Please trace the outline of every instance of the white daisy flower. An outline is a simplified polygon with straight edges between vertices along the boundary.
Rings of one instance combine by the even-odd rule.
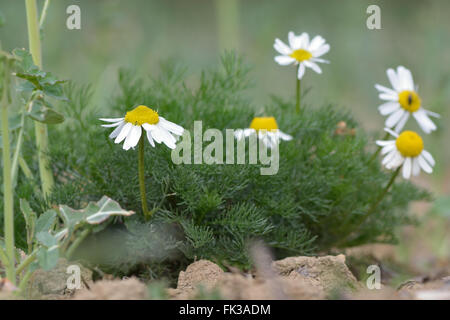
[[[436,125],[430,120],[429,115],[438,118],[438,114],[424,109],[421,104],[421,100],[414,85],[413,77],[410,71],[402,66],[398,66],[397,72],[393,69],[388,69],[387,74],[388,78],[392,85],[392,89],[376,84],[375,88],[380,92],[379,99],[387,101],[378,108],[383,117],[389,115],[384,125],[389,128],[394,128],[395,132],[400,132],[408,120],[411,113],[424,132],[428,134],[437,129]]]
[[[376,141],[378,146],[382,147],[381,152],[382,155],[386,155],[382,161],[382,164],[388,169],[395,169],[403,165],[402,172],[404,178],[409,179],[411,175],[415,176],[419,175],[421,169],[427,173],[432,173],[432,168],[435,164],[435,161],[432,156],[428,151],[424,150],[424,146],[422,138],[415,132],[411,131],[403,131],[400,135],[388,128],[384,129],[396,138],[396,140],[380,140]]]
[[[293,137],[289,135],[284,133],[278,129],[277,123],[274,117],[255,117],[252,121],[249,128],[243,129],[239,129],[235,130],[235,135],[236,139],[240,140],[251,135],[257,134],[259,139],[269,148],[273,148],[279,144],[280,139],[283,140],[288,141],[293,139]]]
[[[279,39],[275,39],[274,47],[281,55],[277,56],[274,58],[277,63],[284,66],[293,64],[298,66],[297,78],[301,80],[305,72],[306,67],[310,68],[321,75],[322,71],[316,62],[323,63],[329,63],[329,61],[319,58],[330,50],[330,45],[326,43],[325,39],[318,35],[314,37],[311,41],[308,33],[303,33],[297,37],[292,31],[288,33],[289,46],[287,45]]]
[[[182,135],[184,130],[181,126],[171,122],[160,116],[154,110],[143,105],[140,105],[131,111],[127,112],[124,118],[101,118],[100,120],[112,123],[101,125],[104,127],[117,127],[109,136],[116,143],[120,143],[124,140],[123,149],[128,150],[135,147],[138,143],[142,134],[142,129],[144,129],[148,140],[151,145],[155,147],[155,142],[160,143],[162,142],[171,149],[175,149],[176,145],[177,137]]]

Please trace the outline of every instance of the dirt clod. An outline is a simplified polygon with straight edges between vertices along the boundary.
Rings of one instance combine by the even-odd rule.
[[[80,268],[81,284],[81,289],[86,288],[86,284],[89,286],[92,281],[92,272],[81,265],[74,262],[69,262],[64,259],[60,259],[57,266],[54,269],[47,271],[40,269],[36,270],[32,275],[30,279],[27,292],[29,293],[27,298],[34,299],[47,299],[54,300],[59,296],[60,299],[66,299],[73,295],[75,291],[67,288],[67,280],[71,275],[70,271],[68,274],[68,267],[71,265],[76,265]]]
[[[280,275],[289,279],[299,281],[303,281],[312,286],[317,287],[327,292],[336,289],[346,289],[356,287],[358,283],[355,277],[350,271],[345,263],[345,256],[341,254],[336,256],[310,257],[303,256],[295,257],[289,257],[282,260],[274,261],[272,264],[273,269]]]

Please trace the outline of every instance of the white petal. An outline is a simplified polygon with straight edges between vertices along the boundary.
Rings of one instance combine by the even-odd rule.
[[[293,137],[292,136],[282,132],[282,131],[279,130],[279,136],[282,140],[287,141],[289,141],[293,139]]]
[[[382,147],[390,145],[395,145],[396,140],[377,140],[376,143],[378,146]]]
[[[396,147],[395,143],[390,143],[392,144],[385,145],[381,150],[381,154],[384,155],[390,152],[391,152],[396,149]]]
[[[379,95],[379,99],[384,100],[396,102],[398,102],[398,94],[390,94],[386,93],[382,93],[380,94]]]
[[[301,45],[301,39],[299,36],[295,36],[294,32],[290,31],[288,34],[288,36],[289,44],[292,50],[295,50],[300,49]]]
[[[424,109],[424,110],[427,114],[428,115],[429,115],[436,118],[440,118],[441,116],[437,113],[427,110]]]
[[[399,134],[394,131],[388,128],[384,128],[384,132],[385,131],[395,137],[398,138]]]
[[[387,167],[387,168],[391,169],[399,167],[405,160],[405,158],[397,151],[396,150],[395,155],[391,162],[389,167]]]
[[[108,137],[112,139],[117,137],[121,131],[125,124],[125,123],[123,120],[120,125],[114,130],[112,132]]]
[[[100,118],[99,120],[107,122],[116,122],[124,120],[123,116],[122,118]]]
[[[397,102],[389,101],[391,102],[387,102],[379,106],[378,109],[381,115],[384,115],[382,116],[388,115],[401,108],[400,104]]]
[[[314,58],[315,57],[319,57],[325,54],[330,50],[330,45],[328,44],[324,44],[326,45],[323,45],[317,49],[311,52]]]
[[[387,70],[387,74],[388,78],[391,83],[391,84],[395,91],[400,92],[402,91],[400,85],[400,83],[398,77],[396,73],[393,69],[391,69],[391,68]]]
[[[292,52],[291,48],[290,48],[283,42],[279,39],[275,39],[274,48],[276,50],[281,54],[284,55],[290,55]]]
[[[152,135],[153,137],[158,136],[158,137],[165,145],[171,149],[175,149],[176,145],[176,140],[164,127],[157,125],[156,124],[157,130],[152,131]]]
[[[414,85],[413,78],[411,73],[410,70],[409,70],[402,66],[399,66],[397,69],[398,81],[399,79],[401,89],[404,90],[408,90],[413,91],[415,90]]]
[[[305,71],[305,67],[304,63],[300,63],[298,69],[297,75],[298,79],[300,79],[301,80],[304,75]]]
[[[375,84],[375,87],[379,92],[384,93],[395,96],[398,96],[398,93],[392,89],[386,87],[378,84]]]
[[[171,122],[160,116],[159,119],[159,124],[169,131],[170,132],[179,136],[180,136],[183,134],[184,130],[184,128],[172,122]]]
[[[125,140],[123,147],[126,151],[127,150],[131,148],[134,148],[138,143],[142,133],[142,130],[140,125],[133,125],[130,131]]]
[[[397,153],[397,150],[393,150],[384,157],[381,163],[383,163],[381,164],[387,167],[395,157]]]
[[[309,49],[310,44],[309,35],[308,33],[304,32],[298,37],[300,39],[301,43],[301,48],[305,49]]]
[[[110,124],[106,124],[100,125],[103,127],[114,127],[118,126],[122,123],[124,122],[122,121],[121,121],[114,123]]]
[[[289,56],[287,56],[279,55],[274,58],[275,62],[277,62],[279,64],[284,66],[287,65],[294,63],[296,60],[293,58]]]
[[[396,125],[398,121],[399,121],[406,111],[404,109],[400,109],[396,111],[389,116],[386,121],[385,124],[386,127],[391,128]]]
[[[412,159],[412,172],[413,176],[418,176],[420,173],[420,169],[419,160],[416,156],[416,158]]]
[[[409,179],[411,175],[412,166],[411,159],[410,157],[407,157],[404,162],[403,165],[402,172],[404,180],[405,179]]]
[[[319,58],[310,58],[310,61],[316,62],[329,64],[330,62],[327,60]]]
[[[309,48],[312,51],[314,51],[318,49],[326,42],[324,38],[319,35],[318,35],[314,37],[311,42]]]
[[[114,142],[117,143],[119,143],[123,141],[127,136],[131,129],[133,125],[131,123],[127,122],[124,126],[121,131],[116,138]]]
[[[402,130],[409,118],[410,112],[405,112],[401,119],[398,122],[394,129],[396,132],[400,132]]]
[[[418,162],[423,171],[430,174],[431,172],[432,174],[432,168],[423,157],[422,155],[417,156]]]
[[[413,113],[414,118],[416,119],[420,127],[421,127],[424,132],[428,134],[437,129],[437,128],[433,121],[429,118],[427,114],[423,109],[424,108],[420,108],[420,109]]]
[[[146,132],[147,138],[149,142],[152,147],[155,147],[155,145],[154,141],[152,137],[151,131],[149,130],[147,131],[146,129]]]
[[[312,69],[317,73],[321,74],[322,72],[321,68],[316,64],[316,63],[305,60],[305,61],[302,62],[304,63],[306,67],[308,67]]]
[[[435,164],[435,161],[433,157],[427,150],[423,150],[421,154],[422,154],[423,158],[432,166],[436,165]]]

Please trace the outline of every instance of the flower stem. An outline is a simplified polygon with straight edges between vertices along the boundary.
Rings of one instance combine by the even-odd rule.
[[[150,218],[151,214],[148,210],[146,194],[145,180],[144,163],[144,135],[142,135],[139,142],[138,153],[138,171],[139,179],[140,191],[142,207],[143,214],[146,219]]]
[[[381,202],[388,192],[390,188],[394,182],[400,171],[402,167],[403,166],[399,166],[392,175],[389,181],[386,186],[376,199],[375,201],[366,213],[362,217],[358,223],[355,227],[353,227],[354,230],[358,229],[366,220],[369,216],[373,214]],[[347,234],[337,245],[337,247],[344,245],[348,237],[348,235]]]
[[[47,13],[50,2],[50,0],[45,0],[45,2],[42,11],[39,21],[39,27],[42,28],[44,24],[46,17],[47,17]]]
[[[372,156],[369,160],[369,163],[373,162],[376,159],[380,152],[382,148],[381,146],[378,146],[377,150]],[[386,134],[383,138],[382,140],[385,140],[389,138],[390,134],[388,133],[386,133]]]
[[[39,167],[42,188],[42,192],[45,197],[49,195],[54,184],[53,174],[50,168],[50,161],[48,155],[48,137],[47,126],[46,124],[35,121],[35,127],[36,143],[38,155]],[[39,28],[36,0],[25,0],[26,5],[28,32],[30,52],[32,56],[35,65],[42,69],[42,65],[41,46]]]
[[[3,190],[4,212],[4,228],[5,250],[7,261],[4,261],[6,269],[6,277],[14,284],[16,283],[15,270],[14,230],[13,193],[11,171],[11,158],[9,132],[8,115],[9,99],[10,61],[7,59],[4,60],[4,70],[2,82],[3,91],[1,97],[1,124],[3,148],[2,152],[3,160]]]
[[[73,254],[75,251],[79,246],[91,232],[91,229],[89,228],[81,232],[79,236],[76,239],[69,247],[66,252],[66,257],[69,261],[72,258]]]
[[[296,73],[296,112],[299,113],[300,113],[300,109],[301,95],[301,81],[302,80],[298,79],[297,72]]]

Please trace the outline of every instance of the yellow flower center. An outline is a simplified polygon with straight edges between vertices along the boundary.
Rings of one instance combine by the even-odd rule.
[[[152,109],[147,107],[148,106],[140,105],[131,111],[127,112],[125,117],[125,121],[133,124],[134,125],[141,125],[145,123],[152,124],[157,124],[159,121],[159,117],[157,112]]]
[[[421,100],[417,93],[413,91],[406,90],[399,93],[399,102],[403,109],[404,109],[410,112],[414,112],[418,110],[420,108],[421,104]]]
[[[309,51],[302,49],[298,49],[294,51],[293,51],[291,55],[290,56],[299,62],[301,62],[305,60],[309,60],[312,56],[312,55]]]
[[[252,121],[250,125],[250,128],[254,129],[257,131],[261,130],[265,130],[269,131],[278,129],[277,123],[274,117],[255,117]]]
[[[420,155],[424,147],[422,138],[416,133],[412,131],[403,131],[396,140],[396,147],[403,157],[410,157],[414,158]]]

